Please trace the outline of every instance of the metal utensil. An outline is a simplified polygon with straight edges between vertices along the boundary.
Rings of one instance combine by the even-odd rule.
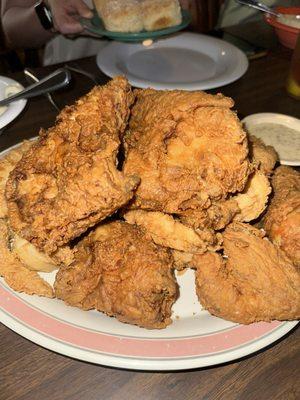
[[[24,70],[25,77],[28,83],[35,83],[40,81],[40,80],[30,69],[26,68]],[[56,103],[53,99],[50,93],[46,93],[45,96],[56,110],[57,112],[58,110],[59,113],[60,109]]]
[[[50,92],[57,90],[68,85],[71,79],[71,75],[69,71],[65,68],[60,68],[49,75],[42,79],[38,82],[34,84],[29,86],[22,91],[18,93],[0,101],[0,106],[4,106],[14,101],[24,98],[29,98],[44,94]]]
[[[281,14],[275,11],[266,5],[258,1],[254,0],[236,0],[239,4],[246,5],[250,7],[254,8],[266,13],[274,15],[278,17],[281,15]]]
[[[91,80],[96,84],[99,85],[97,84],[101,83],[99,79],[94,75],[93,74],[81,69],[81,68],[76,65],[78,64],[73,63],[71,67],[71,65],[65,65],[65,68],[71,71],[82,75],[85,76]]]

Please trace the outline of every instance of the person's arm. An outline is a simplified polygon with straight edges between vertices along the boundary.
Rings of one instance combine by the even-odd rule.
[[[36,48],[41,46],[53,37],[54,33],[43,28],[35,12],[34,7],[37,1],[35,0],[2,0],[1,13],[2,27],[9,46],[13,48]]]
[[[44,44],[53,37],[54,33],[43,28],[35,12],[34,7],[37,1],[35,0],[2,0],[2,5],[1,12],[3,29],[9,45],[14,48],[24,48],[29,47],[34,48],[39,47]],[[92,18],[92,12],[82,0],[47,0],[45,2],[51,10],[54,24],[54,29],[63,34],[76,34],[82,32],[83,28],[78,19],[79,17]]]

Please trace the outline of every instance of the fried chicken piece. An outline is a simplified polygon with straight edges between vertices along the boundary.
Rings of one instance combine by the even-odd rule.
[[[4,156],[0,160],[0,218],[5,218],[7,215],[7,205],[5,197],[5,188],[8,177],[10,173],[15,167],[17,163],[22,157],[22,155],[32,146],[32,142],[28,141],[24,141],[20,146],[11,150]]]
[[[248,135],[249,142],[249,146],[250,158],[254,164],[258,167],[258,169],[264,173],[264,174],[269,175],[272,173],[276,163],[279,159],[278,155],[276,151],[272,146],[267,145],[266,146],[262,140],[252,135]]]
[[[55,284],[55,292],[58,298],[63,299],[67,304],[81,308],[85,310],[96,309],[127,323],[134,324],[147,328],[163,328],[171,323],[171,308],[178,295],[178,287],[175,281],[171,255],[169,251],[156,245],[148,240],[140,228],[123,222],[118,221],[100,225],[96,230],[78,244],[76,250],[74,263],[68,267],[62,267],[58,272]]]
[[[2,276],[7,284],[14,290],[19,292],[23,292],[30,295],[36,294],[37,295],[51,298],[54,297],[52,287],[37,274],[37,272],[27,269],[9,249],[8,246],[9,238],[7,225],[4,219],[0,219],[0,255],[1,259],[0,268],[0,276]]]
[[[214,315],[231,321],[246,324],[259,321],[284,320],[295,320],[300,318],[300,274],[284,253],[267,239],[262,237],[262,232],[255,228],[241,223],[233,223],[226,228],[224,235],[224,252],[229,259],[223,259],[221,255],[216,253],[207,253],[203,255],[194,255],[191,263],[196,269],[196,289],[199,300],[204,308]]]
[[[127,222],[131,224],[135,224],[143,228],[144,230],[156,244],[173,249],[193,253],[203,254],[208,249],[214,250],[219,248],[218,236],[215,235],[213,231],[205,230],[195,230],[181,223],[180,221],[176,220],[170,215],[159,212],[150,212],[142,210],[132,210],[124,214],[124,217]]]
[[[185,269],[189,267],[193,259],[194,255],[193,253],[189,253],[182,251],[172,249],[172,254],[174,261],[174,263],[176,270],[180,271]]]
[[[263,220],[263,226],[272,242],[281,248],[296,266],[300,268],[300,173],[292,168],[285,166],[281,166],[276,169],[272,179],[272,183],[274,194]]]
[[[235,199],[235,196],[224,201],[220,201],[213,203],[206,209],[187,210],[179,215],[180,220],[184,223],[196,229],[207,229],[220,230],[226,227],[241,210],[240,209]]]
[[[248,158],[247,138],[237,117],[230,109],[233,105],[233,101],[220,94],[215,96],[200,92],[168,91],[157,91],[149,89],[135,91],[137,100],[133,108],[128,131],[125,136],[126,158],[124,165],[125,174],[136,174],[142,178],[133,201],[129,206],[133,209],[144,209],[179,214],[184,211],[207,208],[212,201],[225,200],[229,193],[242,191],[246,183],[251,168]]]
[[[180,216],[181,221],[195,229],[199,229],[210,228],[216,230],[220,230],[226,227],[229,223],[233,221],[249,222],[258,218],[266,208],[271,188],[269,181],[266,175],[257,169],[250,176],[242,193],[238,193],[237,195],[233,195],[226,200],[216,202],[206,209],[198,210],[190,210],[183,212]]]
[[[14,257],[20,260],[24,266],[32,270],[48,272],[52,271],[57,268],[57,262],[54,261],[47,255],[38,251],[36,247],[29,242],[15,234],[10,230],[9,234],[10,238],[10,250]],[[15,167],[22,157],[23,154],[32,146],[33,142],[28,141],[24,141],[21,145],[14,149],[10,150],[4,157],[0,159],[0,218],[7,218],[7,204],[5,196],[5,191],[6,183],[10,173]],[[4,223],[8,223],[6,219]]]
[[[240,211],[234,218],[234,220],[244,222],[248,222],[257,219],[263,212],[266,209],[269,196],[272,190],[269,181],[267,177],[262,171],[256,170],[249,178],[247,182],[246,186],[243,192],[238,194],[234,198],[238,205]]]
[[[139,181],[138,177],[126,177],[116,169],[116,159],[121,137],[125,129],[134,97],[126,79],[119,76],[104,86],[98,86],[71,106],[64,109],[58,117],[56,125],[45,132],[40,132],[40,139],[24,156],[11,173],[6,186],[6,194],[10,223],[14,231],[20,236],[29,241],[48,254],[55,252],[58,247],[65,244],[116,211],[121,206],[125,204],[133,195],[133,190]]]

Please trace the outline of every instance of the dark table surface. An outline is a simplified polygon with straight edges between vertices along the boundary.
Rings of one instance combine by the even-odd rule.
[[[86,363],[57,354],[32,343],[0,324],[0,400],[33,400],[37,399],[50,400],[89,400],[98,399],[113,400],[117,399],[178,400],[186,399],[225,400],[231,399],[252,400],[295,400],[300,398],[299,373],[300,351],[299,330],[295,329],[284,338],[260,352],[237,361],[218,366],[181,372],[140,372],[114,369]],[[291,52],[280,47],[271,52],[265,57],[251,62],[248,72],[238,81],[219,90],[226,95],[233,97],[235,101],[235,107],[240,117],[259,112],[277,112],[300,117],[300,102],[288,97],[285,91],[285,83],[290,61]],[[56,113],[46,98],[40,97],[29,101],[24,112],[6,128],[0,137],[0,151],[22,140],[36,135],[40,127],[50,127],[54,122]],[[74,74],[74,80],[71,87],[53,95],[60,106],[70,104],[81,95],[87,92],[93,85],[88,79]],[[109,79],[99,71],[93,58],[80,60],[76,62],[80,67],[96,74],[102,83]],[[56,67],[48,67],[35,71],[42,76]],[[22,73],[10,75],[20,82],[26,84]]]

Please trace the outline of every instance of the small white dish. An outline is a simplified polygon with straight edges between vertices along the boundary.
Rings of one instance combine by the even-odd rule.
[[[206,35],[184,32],[165,39],[156,40],[151,46],[145,46],[141,43],[123,43],[114,41],[99,51],[97,58],[97,65],[109,77],[120,75],[125,75],[133,86],[141,88],[151,87],[160,90],[168,89],[195,90],[203,90],[216,88],[238,80],[247,71],[248,63],[246,55],[236,47],[225,41]]]
[[[276,134],[265,137],[262,131],[260,134],[252,133],[256,136],[263,140],[265,144],[273,146],[279,155],[280,163],[284,165],[296,166],[300,166],[300,119],[286,115],[277,113],[258,113],[256,114],[250,115],[243,119],[242,122],[249,133],[252,134],[251,129],[255,126],[266,123],[282,125],[286,127],[294,130],[299,133],[299,138],[290,145],[294,154],[294,156],[286,154],[286,151],[282,151],[279,145],[279,140]],[[282,135],[285,135],[286,140],[290,140],[289,136],[288,131],[283,131]]]
[[[1,129],[7,125],[17,117],[23,110],[28,100],[22,99],[15,102],[10,103],[7,107],[5,111],[0,116],[0,129]],[[10,78],[4,76],[0,76],[0,100],[4,99],[5,95],[5,92],[6,88],[12,85],[16,85],[20,86],[21,91],[24,87],[16,81]]]

